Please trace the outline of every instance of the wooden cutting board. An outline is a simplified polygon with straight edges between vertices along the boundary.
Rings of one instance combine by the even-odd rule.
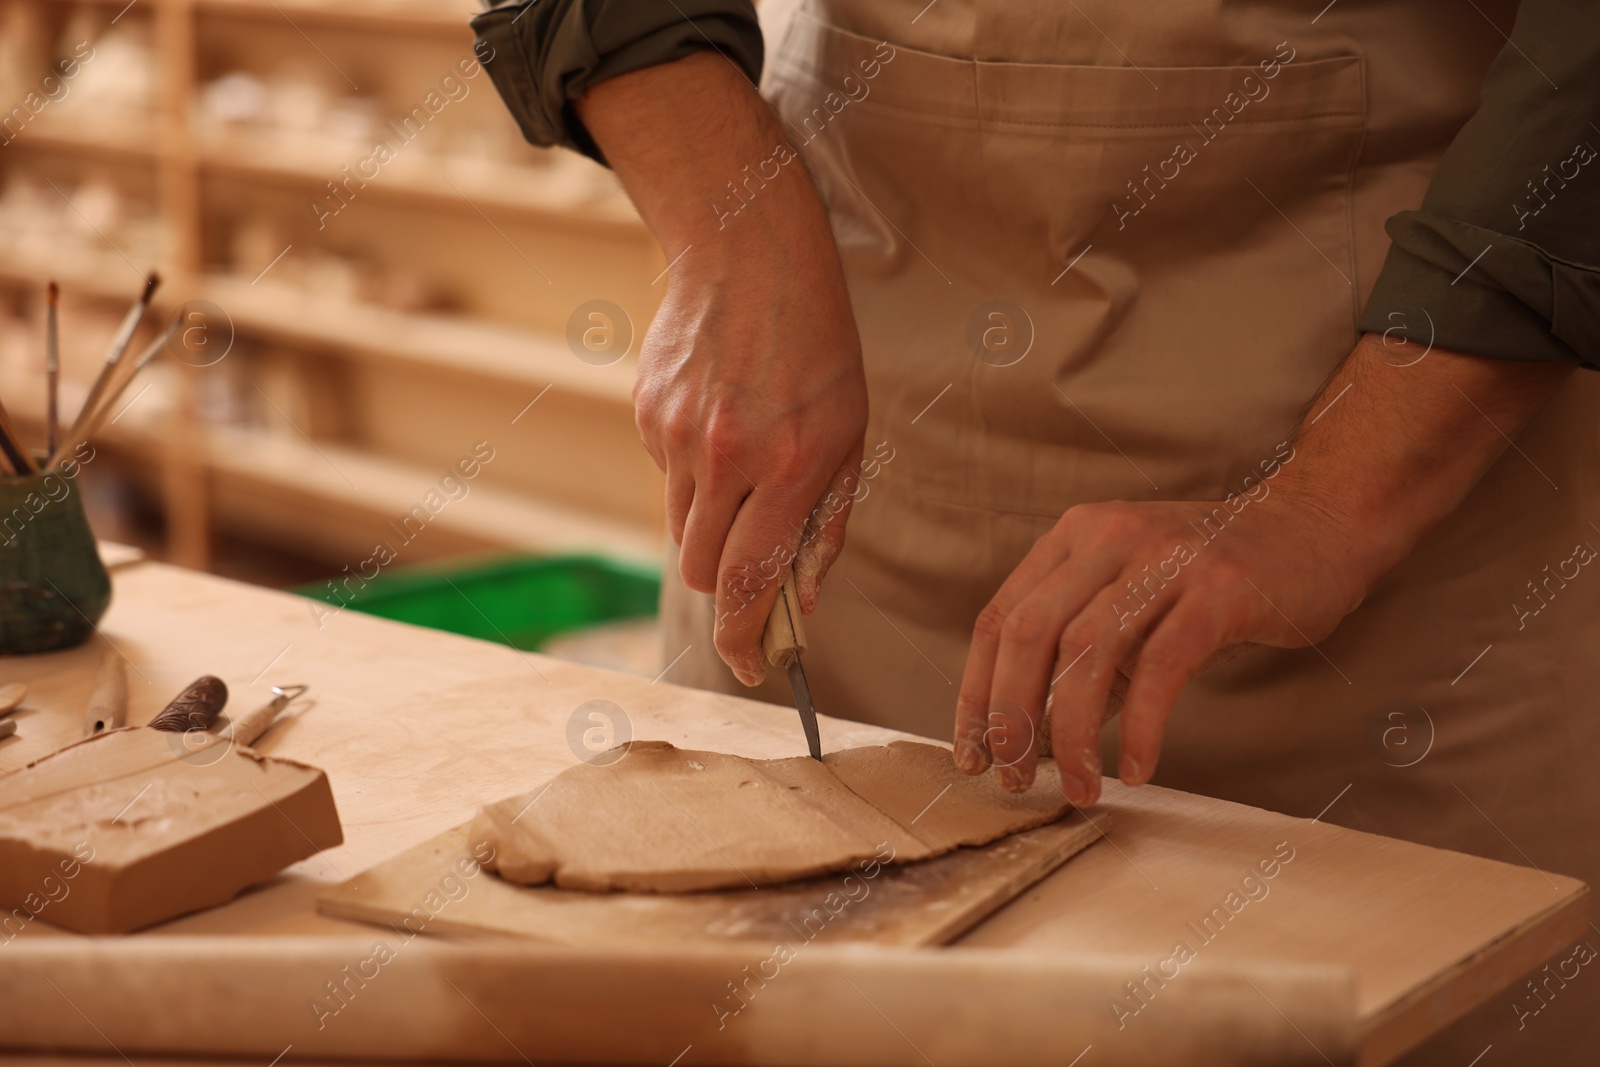
[[[1110,816],[1096,811],[1086,818],[1081,814],[977,848],[965,848],[923,863],[840,873],[782,886],[673,895],[596,893],[514,885],[478,869],[466,823],[399,854],[318,897],[318,911],[327,916],[388,925],[401,934],[507,934],[574,946],[620,946],[722,943],[795,944],[823,935],[828,943],[860,942],[909,948],[951,942],[1105,834]]]

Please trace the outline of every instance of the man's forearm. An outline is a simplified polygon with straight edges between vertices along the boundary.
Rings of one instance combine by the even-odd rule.
[[[1322,511],[1342,543],[1340,551],[1357,553],[1359,570],[1367,588],[1399,563],[1434,524],[1456,507],[1572,369],[1572,364],[1495,360],[1435,349],[1424,354],[1422,345],[1369,333],[1344,361],[1309,408],[1295,440],[1296,455],[1277,486],[1283,500]]]
[[[666,476],[666,514],[686,586],[716,595],[715,647],[746,684],[758,683],[768,666],[760,644],[765,620],[779,592],[772,573],[793,566],[804,611],[814,607],[820,582],[843,544],[848,506],[825,513],[817,505],[830,490],[848,492],[860,464],[868,404],[859,341],[828,217],[810,177],[770,108],[740,70],[719,54],[704,52],[604,81],[578,99],[579,114],[659,241],[670,267],[661,304],[642,346],[634,394],[641,439]]]
[[[776,116],[737,66],[716,52],[701,52],[676,62],[648,68],[598,84],[576,103],[579,114],[669,258],[693,244],[706,249],[772,239],[773,221],[806,222],[819,236],[827,234],[826,219],[810,178]]]

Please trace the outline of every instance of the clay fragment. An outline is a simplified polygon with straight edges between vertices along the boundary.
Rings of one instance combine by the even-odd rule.
[[[678,893],[779,884],[844,869],[885,854],[887,842],[897,863],[921,861],[967,845],[977,845],[1060,818],[1071,807],[1061,794],[1052,764],[1043,762],[1035,788],[1020,798],[1004,792],[985,778],[970,778],[957,771],[946,748],[905,741],[832,754],[821,765],[805,756],[765,762],[722,753],[678,749],[665,741],[638,741],[619,761],[580,764],[563,772],[542,788],[483,807],[470,833],[493,846],[494,859],[485,864],[506,880],[531,885],[550,882],[567,889]]]
[[[958,846],[977,846],[1058,819],[1071,807],[1061,790],[1059,772],[1053,760],[1040,761],[1034,787],[1020,796],[1003,791],[992,774],[970,777],[957,769],[947,749],[915,742],[895,741],[886,746],[849,749],[827,756],[827,765],[847,789],[914,833],[940,853]]]
[[[12,683],[0,687],[0,715],[5,715],[16,709],[26,697],[28,690],[26,685],[21,683]]]

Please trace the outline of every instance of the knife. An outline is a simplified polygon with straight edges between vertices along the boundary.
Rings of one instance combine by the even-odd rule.
[[[786,572],[777,598],[768,617],[762,640],[763,650],[770,664],[786,671],[812,759],[822,762],[822,753],[816,713],[801,659],[806,643],[794,573],[792,565]]]

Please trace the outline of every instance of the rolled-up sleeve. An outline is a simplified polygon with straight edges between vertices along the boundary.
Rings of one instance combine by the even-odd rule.
[[[754,83],[759,81],[763,59],[762,37],[752,0],[506,0],[471,19],[484,65],[526,139],[537,146],[568,146],[604,163],[603,156],[577,117],[572,103],[593,84],[649,66],[669,62],[703,49],[717,50],[738,65]]]
[[[1394,242],[1360,320],[1364,331],[1401,333],[1411,340],[1469,354],[1502,359],[1575,362],[1600,370],[1600,126],[1600,22],[1585,0],[1524,0],[1509,38],[1484,80],[1479,108],[1448,148],[1419,209],[1394,215],[1385,227]]]

